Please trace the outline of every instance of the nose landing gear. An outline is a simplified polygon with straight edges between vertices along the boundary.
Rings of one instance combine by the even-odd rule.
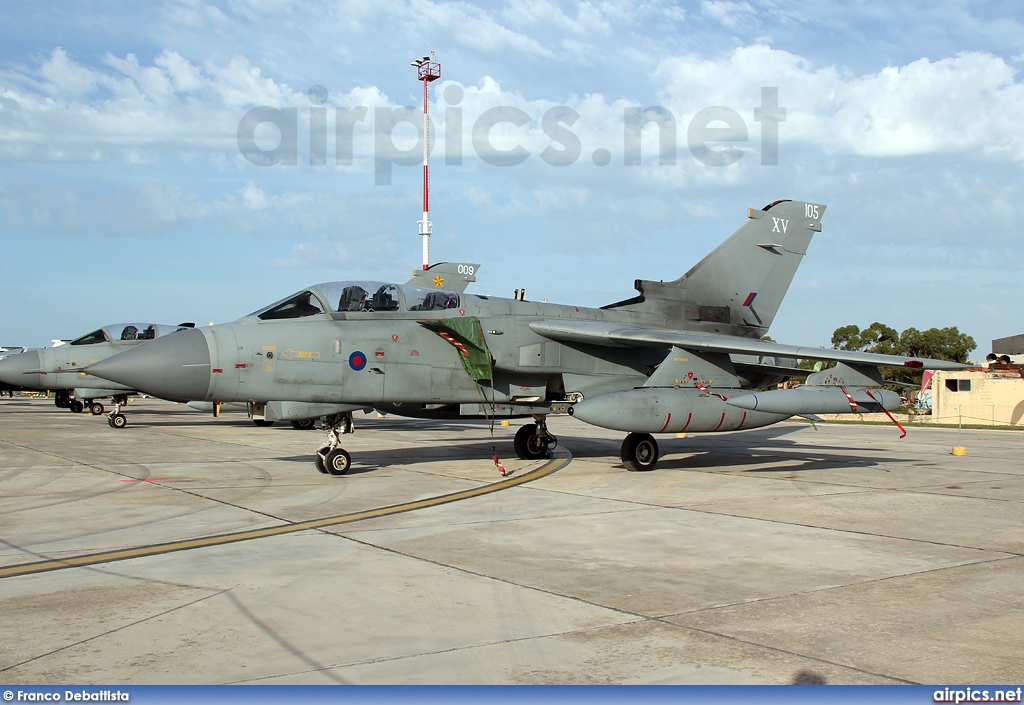
[[[346,475],[351,466],[351,455],[341,447],[341,435],[354,432],[353,412],[346,412],[339,414],[333,414],[326,417],[326,422],[328,429],[328,438],[321,447],[317,449],[314,459],[315,466],[319,472],[336,476]]]
[[[114,396],[112,400],[114,405],[112,410],[108,415],[108,425],[113,428],[118,429],[124,428],[127,424],[127,419],[125,415],[120,412],[122,405],[126,405],[128,400],[126,395]]]

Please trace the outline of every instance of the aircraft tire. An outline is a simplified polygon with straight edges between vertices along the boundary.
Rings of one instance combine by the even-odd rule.
[[[84,405],[81,401],[77,400],[70,400],[68,407],[73,413],[80,413],[85,409]]]
[[[526,424],[517,431],[514,438],[514,450],[516,454],[520,459],[529,460],[533,460],[546,457],[548,451],[547,446],[537,434],[537,424]]]
[[[95,416],[101,416],[104,412],[104,407],[102,403],[96,402],[90,403],[90,413]]]
[[[261,419],[253,419],[254,424],[259,427],[267,427],[271,426],[275,423],[273,420]]]
[[[127,419],[125,415],[118,413],[108,416],[108,423],[111,427],[116,429],[120,429],[124,428],[127,424]]]
[[[344,475],[349,471],[351,464],[351,458],[348,452],[339,447],[331,450],[327,453],[324,463],[328,473],[334,476],[340,476]]]
[[[303,419],[299,420],[293,420],[290,422],[293,429],[298,430],[311,430],[315,428],[316,419]]]
[[[658,444],[652,435],[645,433],[629,433],[623,441],[620,450],[620,459],[628,471],[650,471],[655,469],[659,456]]]
[[[326,466],[324,463],[324,459],[319,451],[314,454],[314,464],[316,468],[320,473],[324,474],[328,474]]]

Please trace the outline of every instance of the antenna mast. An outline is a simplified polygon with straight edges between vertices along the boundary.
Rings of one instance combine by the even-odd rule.
[[[417,79],[423,83],[423,145],[424,149],[423,158],[423,216],[419,223],[419,234],[423,237],[422,248],[423,270],[429,269],[429,240],[432,230],[432,224],[429,217],[429,163],[430,139],[428,117],[428,84],[440,78],[441,74],[441,65],[434,61],[434,51],[428,56],[424,56],[411,62],[412,66],[416,67],[418,72]]]

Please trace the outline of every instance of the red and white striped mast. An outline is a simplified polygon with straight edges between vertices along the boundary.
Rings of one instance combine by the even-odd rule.
[[[419,80],[423,82],[423,177],[423,218],[419,222],[419,234],[423,237],[422,246],[423,270],[429,269],[429,240],[432,230],[432,224],[429,218],[429,162],[430,140],[428,114],[428,84],[440,78],[441,74],[441,65],[433,60],[434,51],[428,56],[424,56],[411,62],[411,65],[417,67]]]

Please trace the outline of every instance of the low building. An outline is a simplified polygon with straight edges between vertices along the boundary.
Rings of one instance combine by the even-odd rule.
[[[959,371],[936,371],[931,382],[931,423],[954,424],[961,422],[966,425],[1024,426],[1024,365],[994,363],[986,366]]]

